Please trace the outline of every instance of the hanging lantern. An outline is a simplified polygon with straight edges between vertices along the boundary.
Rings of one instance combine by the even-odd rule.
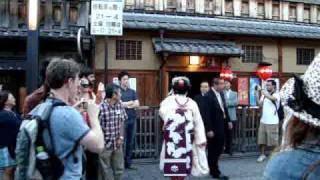
[[[263,80],[266,80],[270,78],[271,76],[272,78],[272,73],[273,73],[272,69],[271,64],[267,63],[263,63],[259,64],[257,72],[258,77]]]
[[[228,66],[224,68],[223,67],[220,74],[220,78],[225,79],[223,80],[228,80],[228,81],[232,80],[234,76],[233,77],[233,73],[230,67]]]

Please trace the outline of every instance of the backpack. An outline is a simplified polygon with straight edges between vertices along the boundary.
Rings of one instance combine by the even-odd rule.
[[[39,171],[42,177],[47,180],[57,180],[63,175],[64,171],[64,166],[62,162],[59,158],[55,153],[54,145],[51,144],[54,142],[52,134],[50,128],[50,119],[51,113],[55,107],[60,106],[66,106],[66,104],[60,101],[52,100],[51,104],[47,105],[40,115],[36,116],[31,116],[24,119],[20,127],[17,139],[16,154],[16,159],[17,165],[15,175],[15,180],[30,180],[34,175],[35,170]],[[41,160],[35,157],[37,153],[36,151],[37,147],[43,147],[43,152],[46,152],[48,154],[48,158],[44,160]],[[67,158],[74,153],[77,148],[79,144],[76,143],[75,148],[65,157]],[[47,136],[45,136],[45,132]]]

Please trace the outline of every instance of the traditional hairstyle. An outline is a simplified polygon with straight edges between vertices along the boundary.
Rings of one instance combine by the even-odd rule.
[[[174,78],[173,78],[172,82],[172,86],[174,94],[178,94],[183,95],[188,93],[191,88],[191,84],[189,79],[186,77],[180,77],[182,76]]]

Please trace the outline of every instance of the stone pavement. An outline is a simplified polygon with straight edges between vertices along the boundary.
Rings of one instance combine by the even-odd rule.
[[[262,174],[266,165],[266,162],[262,163],[256,163],[256,157],[246,157],[248,158],[231,159],[227,159],[221,160],[220,165],[222,172],[230,177],[231,180],[257,180],[261,179]],[[138,164],[134,165],[139,169],[136,171],[126,171],[123,179],[126,180],[163,180],[161,179],[167,180],[163,176],[159,170],[159,165],[154,163],[152,164]],[[196,178],[188,178],[188,180],[213,179],[208,177],[204,178]]]

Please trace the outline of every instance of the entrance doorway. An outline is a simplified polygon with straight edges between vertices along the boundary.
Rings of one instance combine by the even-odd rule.
[[[219,73],[217,72],[169,72],[169,88],[171,88],[171,82],[172,78],[179,76],[185,76],[189,78],[191,82],[191,89],[188,95],[190,98],[194,98],[196,95],[200,93],[200,85],[202,81],[207,81],[211,84],[212,79],[215,77],[219,77]]]

